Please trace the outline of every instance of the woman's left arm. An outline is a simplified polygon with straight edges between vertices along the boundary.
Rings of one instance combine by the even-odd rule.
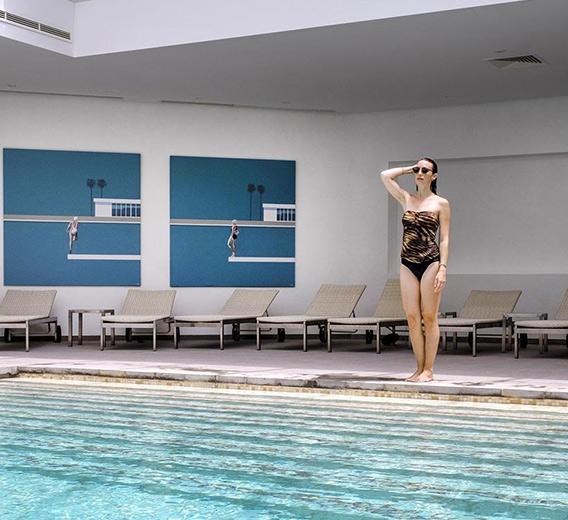
[[[441,205],[439,216],[440,220],[440,242],[439,246],[440,252],[440,264],[438,272],[435,278],[434,287],[434,291],[438,292],[443,289],[446,283],[446,276],[449,251],[449,237],[450,229],[451,211],[449,202],[445,199]]]

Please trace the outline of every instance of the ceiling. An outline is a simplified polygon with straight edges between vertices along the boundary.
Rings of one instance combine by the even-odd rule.
[[[129,100],[205,103],[353,113],[479,103],[496,101],[568,95],[568,33],[566,26],[568,7],[566,0],[529,0],[514,3],[318,28],[210,42],[77,58],[67,57],[5,38],[0,38],[0,90],[119,97]],[[546,65],[524,68],[498,69],[484,60],[491,57],[532,53],[545,60]]]

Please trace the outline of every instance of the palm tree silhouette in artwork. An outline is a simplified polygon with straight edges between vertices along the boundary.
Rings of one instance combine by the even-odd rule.
[[[249,220],[252,220],[252,195],[253,193],[256,189],[255,185],[251,183],[249,183],[247,187],[247,190],[249,194]]]
[[[91,215],[95,214],[94,213],[93,204],[93,189],[97,184],[96,180],[94,179],[87,179],[87,183],[86,181],[87,186],[90,190],[90,197]]]
[[[107,183],[104,179],[98,179],[97,181],[97,185],[100,189],[100,196],[102,199],[103,195],[103,189],[106,187]]]
[[[259,203],[259,220],[263,220],[262,213],[262,199],[264,192],[265,194],[265,189],[264,185],[258,185],[257,188],[256,188],[260,196]]]

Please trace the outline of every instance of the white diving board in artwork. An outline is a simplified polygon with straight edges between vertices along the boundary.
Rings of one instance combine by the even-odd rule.
[[[141,255],[115,254],[68,254],[67,257],[68,260],[86,260],[90,261],[111,260],[141,260]]]
[[[264,263],[271,263],[275,262],[282,263],[295,263],[295,257],[241,257],[237,256],[233,257],[231,256],[227,258],[229,262],[241,262],[245,263],[249,262]]]

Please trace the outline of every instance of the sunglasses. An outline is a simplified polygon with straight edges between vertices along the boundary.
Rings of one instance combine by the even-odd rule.
[[[412,169],[414,173],[418,173],[420,172],[424,174],[425,174],[432,171],[432,170],[425,167],[423,167],[421,168],[416,166]]]

